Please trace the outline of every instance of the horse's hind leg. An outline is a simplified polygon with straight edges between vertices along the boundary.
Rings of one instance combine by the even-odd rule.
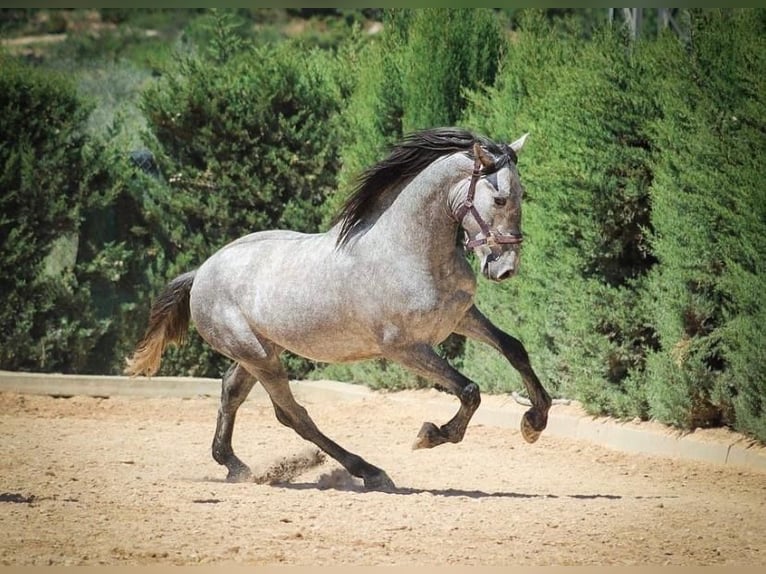
[[[447,442],[456,443],[462,440],[470,420],[480,404],[481,400],[479,388],[476,384],[456,370],[430,347],[426,345],[417,345],[404,349],[388,352],[387,357],[398,362],[417,374],[428,379],[438,388],[448,391],[459,398],[461,405],[455,416],[445,424],[439,427],[430,422],[424,423],[412,448],[430,448]]]
[[[228,371],[223,379],[220,405],[217,418],[217,424],[212,446],[212,456],[218,463],[226,466],[228,470],[227,480],[234,482],[250,481],[252,477],[251,469],[234,454],[232,446],[232,436],[237,410],[244,401],[257,380],[239,364],[235,364]]]
[[[323,434],[316,426],[304,407],[297,403],[290,388],[287,374],[278,358],[274,357],[267,362],[260,362],[249,367],[271,398],[277,419],[283,424],[291,428],[301,437],[315,444],[323,451],[336,460],[351,474],[363,479],[365,488],[379,490],[392,490],[396,487],[383,470],[369,463],[357,455],[349,452]]]

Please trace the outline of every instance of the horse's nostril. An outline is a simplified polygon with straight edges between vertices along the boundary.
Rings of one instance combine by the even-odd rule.
[[[504,271],[499,277],[499,280],[503,280],[507,279],[513,275],[514,271],[511,269]]]

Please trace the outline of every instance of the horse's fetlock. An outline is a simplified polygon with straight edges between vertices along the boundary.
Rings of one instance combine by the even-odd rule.
[[[474,383],[469,383],[462,391],[460,397],[461,403],[472,408],[476,408],[480,405],[481,399],[481,394],[478,385]]]
[[[220,464],[224,466],[231,453],[227,453],[224,449],[214,446],[212,449],[212,456],[215,461]]]

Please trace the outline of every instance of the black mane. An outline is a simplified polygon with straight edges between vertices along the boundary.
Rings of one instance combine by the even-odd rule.
[[[414,177],[434,161],[442,156],[461,151],[473,158],[473,145],[476,141],[497,157],[499,167],[509,161],[516,162],[515,154],[508,145],[499,145],[487,139],[460,128],[447,127],[423,130],[409,134],[401,141],[391,147],[386,158],[363,171],[357,179],[357,186],[336,217],[335,223],[342,222],[337,242],[339,246],[347,241],[352,231],[374,207],[376,201],[383,192]]]

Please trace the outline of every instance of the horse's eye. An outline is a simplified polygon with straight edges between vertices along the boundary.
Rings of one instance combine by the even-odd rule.
[[[503,197],[495,197],[494,200],[495,205],[501,207],[506,205],[507,203],[507,198]]]

